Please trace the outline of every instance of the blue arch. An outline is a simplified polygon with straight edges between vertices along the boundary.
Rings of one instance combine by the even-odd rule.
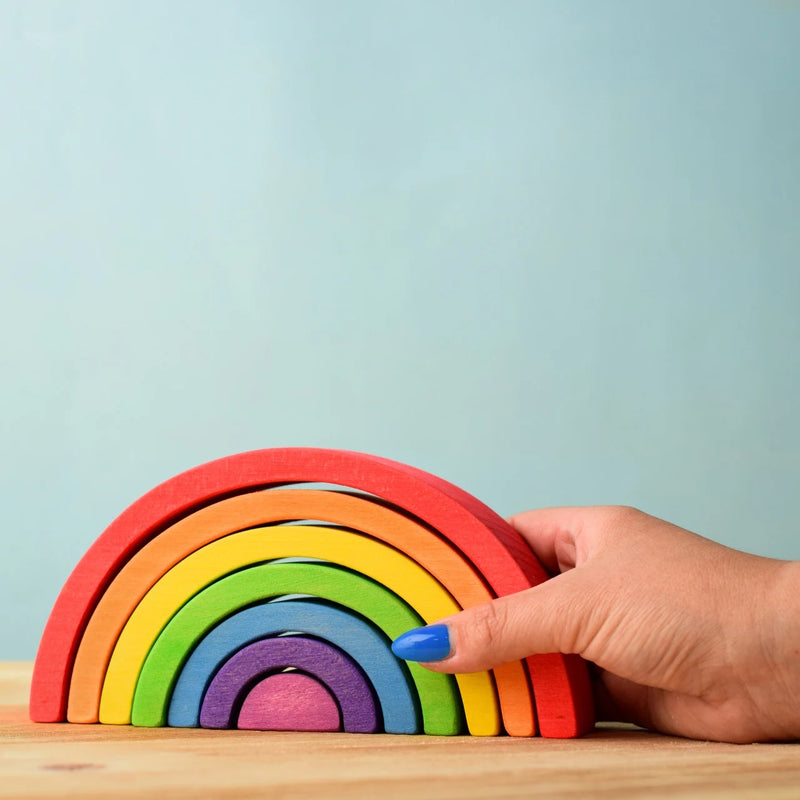
[[[376,693],[383,719],[383,728],[387,733],[407,734],[418,733],[421,729],[420,711],[412,688],[400,665],[391,652],[387,640],[370,625],[359,617],[323,603],[306,600],[288,600],[252,606],[229,617],[214,628],[200,641],[182,668],[173,692],[168,711],[168,725],[176,727],[197,727],[204,694],[219,667],[241,648],[258,640],[288,631],[311,635],[327,641],[343,650],[362,668]]]

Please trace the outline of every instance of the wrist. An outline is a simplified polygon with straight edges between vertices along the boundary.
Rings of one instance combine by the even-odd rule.
[[[763,623],[765,655],[764,663],[769,672],[766,677],[773,690],[770,697],[773,716],[777,725],[776,738],[800,739],[800,562],[778,562],[772,587],[768,595],[768,608]]]

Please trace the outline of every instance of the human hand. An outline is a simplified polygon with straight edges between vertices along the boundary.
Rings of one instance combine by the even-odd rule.
[[[649,729],[695,738],[735,742],[800,739],[800,562],[779,561],[735,551],[629,507],[591,507],[535,510],[519,514],[508,520],[530,545],[545,568],[557,576],[536,587],[477,606],[400,637],[392,647],[400,657],[421,662],[432,670],[451,673],[475,672],[541,652],[577,653],[594,664],[596,705],[600,719],[634,722]]]

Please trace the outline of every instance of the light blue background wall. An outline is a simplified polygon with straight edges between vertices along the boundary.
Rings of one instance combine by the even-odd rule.
[[[800,480],[800,6],[794,2],[315,2],[18,2],[0,1],[0,247],[2,558],[0,565],[0,658],[32,658],[49,608],[71,567],[110,520],[146,489],[191,465],[240,450],[279,445],[323,445],[369,451],[415,464],[460,484],[505,514],[538,505],[629,503],[732,545],[775,556],[800,558],[797,497]]]

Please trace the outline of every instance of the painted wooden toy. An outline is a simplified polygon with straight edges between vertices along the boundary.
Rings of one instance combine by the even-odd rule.
[[[484,672],[449,677],[400,660],[391,653],[390,642],[405,631],[496,597],[523,590],[548,578],[523,539],[499,516],[466,492],[431,474],[378,457],[345,451],[308,448],[281,448],[247,452],[210,462],[171,478],[137,500],[109,525],[76,566],[57,599],[42,636],[31,688],[30,715],[34,721],[310,730],[410,733],[575,737],[591,728],[594,721],[588,671],[579,657],[559,654],[538,655]],[[303,483],[323,483],[337,489],[285,488]]]
[[[320,698],[314,696],[321,683],[335,699],[334,708],[341,710],[341,726],[346,732],[373,733],[378,730],[378,716],[375,702],[366,677],[350,658],[334,647],[319,640],[303,637],[284,636],[259,640],[244,647],[223,664],[213,677],[204,695],[200,715],[201,727],[221,729],[235,727],[243,708],[246,704],[248,726],[274,728],[276,718],[282,728],[340,730],[338,711],[334,725],[326,702],[317,707]],[[288,693],[284,682],[277,688],[269,677],[291,678],[294,673],[282,671],[288,668],[301,671],[317,679],[299,696],[293,696],[290,684]],[[259,686],[259,692],[253,697],[254,684]],[[324,712],[323,720],[316,717],[320,711]]]

